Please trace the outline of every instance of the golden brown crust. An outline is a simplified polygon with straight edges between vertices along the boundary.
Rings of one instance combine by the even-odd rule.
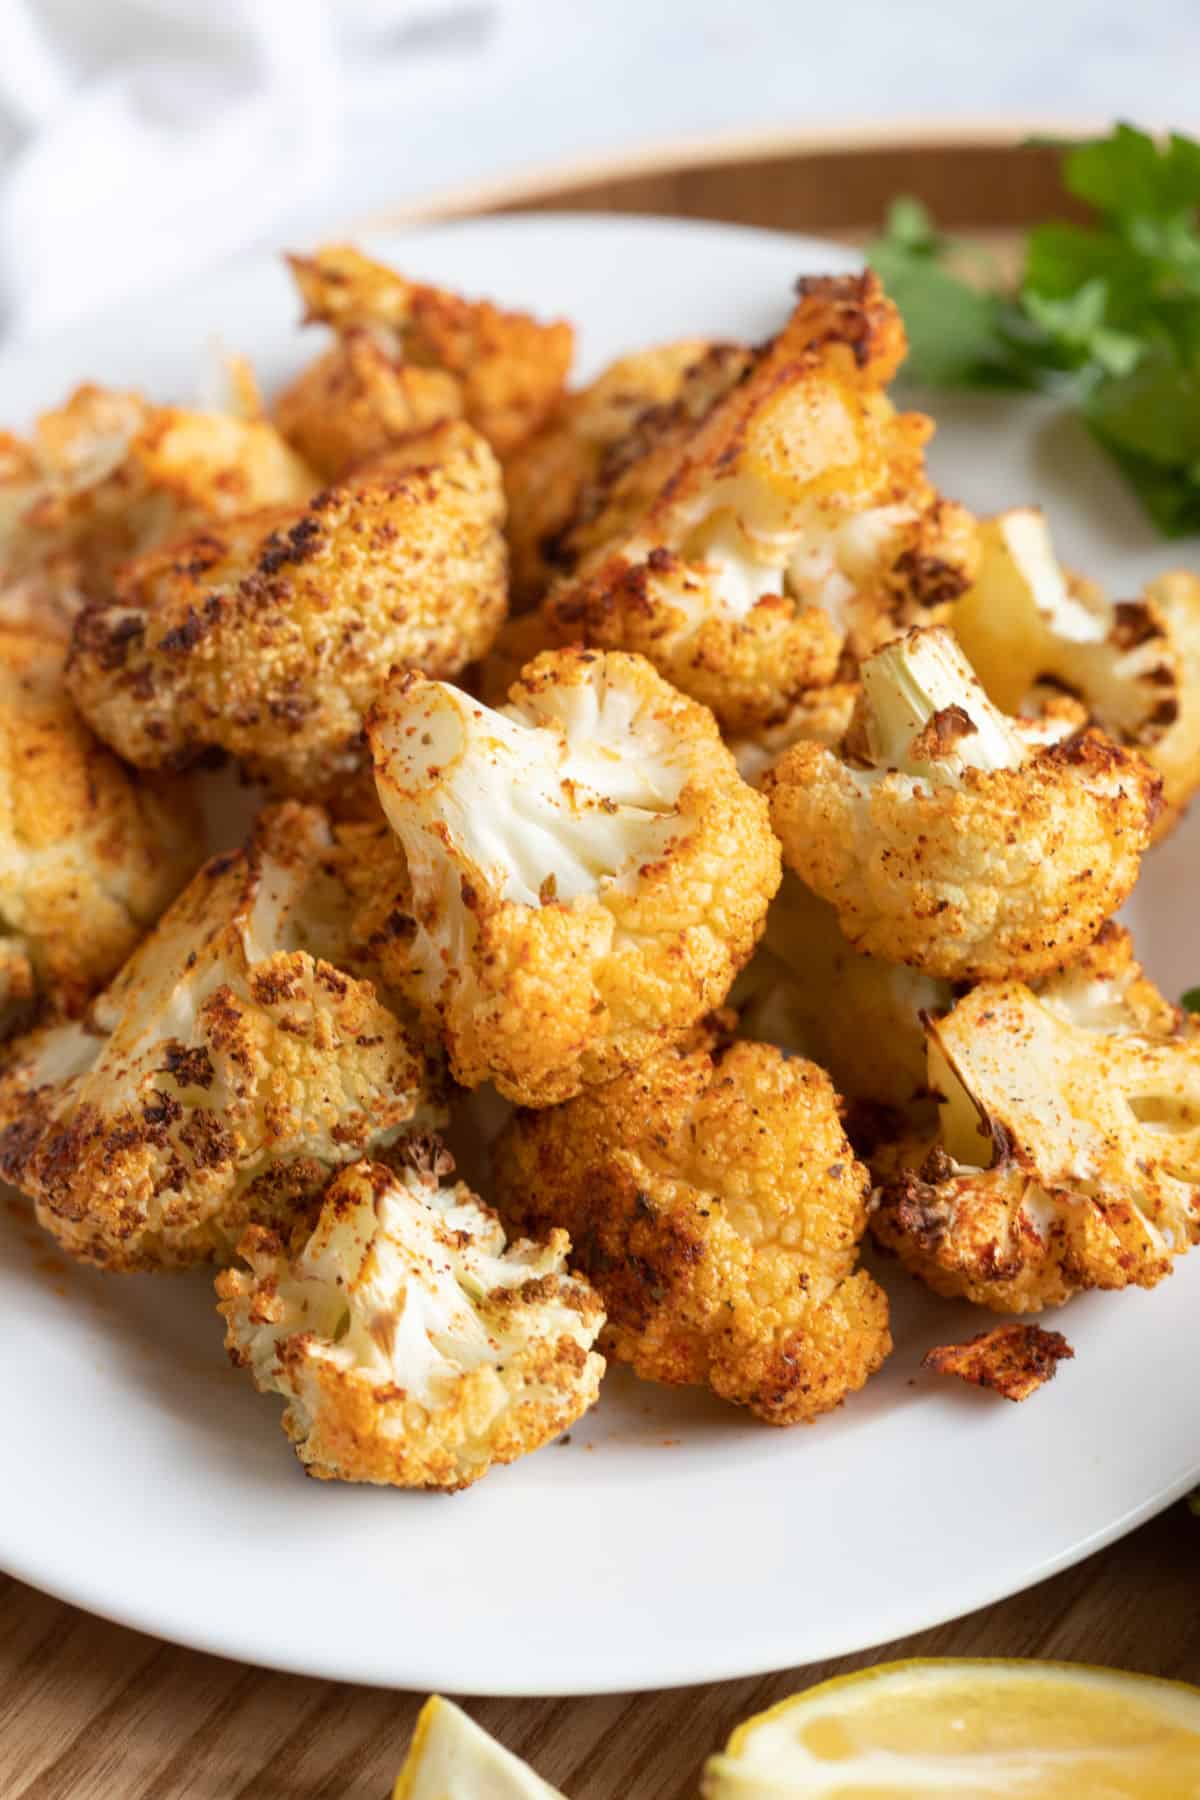
[[[512,605],[517,612],[536,604],[572,552],[560,545],[589,486],[600,478],[609,453],[624,442],[650,408],[658,416],[676,400],[687,372],[712,348],[704,340],[690,339],[632,353],[613,362],[589,385],[566,396],[548,424],[504,462],[512,575]]]
[[[505,614],[502,487],[495,457],[471,426],[452,422],[413,440],[341,487],[327,490],[298,511],[251,515],[140,559],[123,570],[112,602],[91,606],[78,621],[67,678],[73,697],[100,735],[130,761],[144,768],[185,767],[216,745],[283,792],[308,798],[336,793],[366,763],[362,718],[390,669],[397,665],[452,677],[487,649]]]
[[[339,481],[356,468],[379,458],[408,437],[463,414],[462,386],[448,371],[399,363],[368,329],[351,329],[298,374],[275,401],[274,416],[278,430],[324,481]]]
[[[452,293],[412,281],[348,246],[328,246],[309,256],[291,256],[288,260],[306,308],[306,320],[328,323],[342,340],[357,333],[369,332],[397,369],[405,365],[449,376],[457,395],[457,411],[476,427],[501,457],[509,454],[551,416],[560,400],[573,353],[573,329],[564,321],[543,323],[526,314],[502,310],[489,301],[470,301]],[[428,404],[431,389],[422,388],[420,406]]]
[[[205,524],[269,505],[299,504],[316,486],[315,477],[270,423],[261,419],[153,405],[139,395],[88,385],[78,388],[61,408],[40,416],[30,445],[11,449],[0,465],[0,613],[19,623],[41,613],[68,623],[84,602],[106,598],[117,568],[129,558]]]
[[[1089,1288],[1151,1287],[1170,1272],[1174,1258],[1200,1239],[1200,1028],[1167,1003],[1141,973],[1127,933],[1110,923],[1084,955],[1034,985],[989,981],[971,989],[945,1017],[927,1020],[931,1081],[948,1099],[936,1136],[892,1142],[874,1159],[882,1187],[871,1227],[877,1240],[938,1293],[1008,1312],[1035,1312]]]
[[[549,1112],[518,1112],[494,1153],[498,1205],[526,1230],[562,1224],[572,1236],[575,1264],[595,1283],[609,1314],[605,1348],[647,1380],[706,1385],[773,1424],[811,1420],[861,1386],[890,1350],[886,1297],[856,1261],[866,1218],[866,1172],[854,1159],[839,1122],[836,1096],[823,1070],[758,1043],[740,1042],[720,1051],[713,1033],[700,1033],[689,1043],[663,1052],[626,1075]]]
[[[39,1219],[72,1254],[110,1269],[156,1268],[226,1255],[250,1220],[284,1224],[340,1164],[384,1143],[436,1107],[432,1062],[416,1031],[380,1001],[370,981],[350,976],[349,905],[328,823],[317,810],[290,803],[264,813],[246,850],[212,858],[80,1022],[45,1027],[9,1046],[0,1083],[0,1173],[36,1201]]]
[[[410,996],[445,1041],[455,1076],[466,1087],[491,1079],[508,1097],[530,1105],[552,1105],[591,1083],[608,1079],[677,1037],[722,1000],[761,933],[767,905],[779,882],[779,854],[762,799],[741,781],[710,714],[672,689],[640,658],[558,650],[537,658],[514,689],[511,716],[540,741],[539,722],[578,707],[614,705],[621,721],[623,773],[659,758],[682,784],[662,813],[657,848],[629,869],[620,809],[600,793],[591,803],[591,818],[614,819],[609,842],[619,873],[570,899],[548,882],[528,901],[504,897],[444,824],[434,784],[422,785],[417,799],[430,815],[414,813],[412,792],[399,786],[390,760],[438,697],[416,676],[386,689],[370,722],[380,796],[396,830],[415,833],[407,852],[416,898],[393,902],[385,885],[359,922],[389,979]],[[529,787],[500,764],[485,729],[470,779],[470,804],[489,827],[525,842]],[[554,837],[554,820],[538,820],[538,829]],[[555,754],[560,739],[551,725],[547,738]]]
[[[495,1215],[464,1187],[439,1186],[454,1170],[433,1139],[392,1164],[357,1162],[329,1183],[316,1216],[297,1227],[289,1247],[278,1233],[252,1226],[238,1248],[250,1269],[229,1269],[216,1278],[220,1312],[227,1323],[226,1346],[235,1365],[249,1369],[259,1389],[287,1398],[282,1424],[307,1472],[318,1478],[456,1491],[555,1438],[594,1402],[605,1362],[591,1350],[604,1316],[594,1291],[566,1271],[567,1236],[552,1232],[544,1246],[506,1245]],[[408,1313],[421,1314],[438,1339],[407,1328]]]
[[[92,993],[113,974],[194,870],[202,854],[202,826],[195,800],[181,783],[150,782],[124,767],[89,731],[62,687],[62,646],[43,635],[0,628],[0,1030],[8,1008],[41,997],[54,1009],[77,1014]]]
[[[856,657],[918,620],[927,620],[966,587],[973,569],[974,533],[966,516],[936,495],[923,472],[922,447],[931,427],[917,415],[896,415],[883,391],[905,346],[899,316],[872,274],[803,283],[800,301],[785,330],[758,354],[697,365],[674,407],[638,422],[631,453],[613,452],[604,492],[582,509],[562,548],[573,569],[546,596],[545,615],[558,639],[645,653],[682,690],[712,707],[728,732],[746,735],[783,716],[805,689],[834,680],[846,653]]]
[[[1139,756],[1092,730],[1039,750],[1017,769],[967,770],[960,787],[934,786],[893,771],[865,784],[840,755],[816,744],[800,743],[785,753],[763,780],[788,865],[837,911],[843,931],[856,950],[945,979],[1040,975],[1088,944],[1134,886],[1159,805],[1159,779]]]
[[[1024,1401],[1055,1376],[1060,1361],[1073,1359],[1075,1353],[1063,1334],[1027,1324],[1009,1324],[975,1336],[963,1343],[934,1346],[922,1357],[922,1367],[995,1392],[1014,1403]]]

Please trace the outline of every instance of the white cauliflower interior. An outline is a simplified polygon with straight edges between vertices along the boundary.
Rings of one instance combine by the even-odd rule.
[[[641,863],[662,854],[670,840],[685,773],[661,735],[649,731],[636,693],[606,680],[599,664],[596,681],[546,688],[517,705],[493,711],[446,682],[411,682],[385,695],[376,711],[372,734],[377,763],[387,771],[379,794],[391,824],[403,843],[415,883],[449,851],[459,865],[500,899],[536,907],[549,896],[567,902],[634,873]]]
[[[312,1235],[293,1256],[273,1234],[253,1230],[241,1246],[253,1273],[229,1271],[217,1281],[233,1360],[248,1366],[258,1387],[287,1398],[286,1428],[310,1472],[329,1478],[457,1488],[549,1440],[587,1409],[596,1396],[604,1360],[591,1350],[604,1316],[592,1291],[566,1273],[567,1234],[556,1230],[542,1246],[524,1240],[508,1247],[499,1218],[462,1184],[445,1185],[453,1163],[437,1150],[395,1169],[357,1163],[331,1184]]]

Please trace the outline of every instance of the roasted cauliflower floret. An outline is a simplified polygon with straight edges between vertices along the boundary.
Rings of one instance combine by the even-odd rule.
[[[252,1220],[286,1227],[298,1205],[321,1189],[331,1169],[391,1143],[404,1129],[440,1123],[429,1058],[414,1028],[381,1000],[370,982],[344,972],[354,955],[350,934],[351,899],[337,872],[337,847],[323,813],[291,803],[264,813],[246,850],[216,857],[205,866],[80,1022],[50,1025],[9,1046],[0,1075],[0,1174],[34,1199],[40,1220],[72,1254],[113,1269],[151,1268],[227,1255]]]
[[[234,1362],[249,1369],[258,1388],[288,1400],[282,1424],[307,1472],[318,1478],[456,1490],[552,1440],[594,1404],[605,1365],[593,1349],[604,1315],[593,1289],[567,1272],[568,1236],[557,1229],[542,1242],[508,1244],[497,1215],[462,1184],[449,1185],[454,1163],[436,1144],[421,1146],[393,1166],[361,1161],[342,1171],[327,1188],[316,1220],[296,1227],[289,1247],[278,1232],[252,1225],[239,1246],[250,1272],[231,1268],[217,1277],[219,1309],[227,1323],[226,1345]]]
[[[731,734],[750,735],[786,714],[803,690],[832,681],[846,652],[855,657],[957,596],[972,577],[975,542],[973,521],[937,496],[924,474],[922,448],[930,429],[927,419],[895,413],[884,390],[904,351],[903,328],[873,275],[806,281],[791,321],[719,394],[691,431],[667,435],[673,454],[651,449],[657,484],[632,519],[624,488],[645,486],[635,458],[613,489],[610,534],[603,513],[585,524],[591,547],[574,573],[551,589],[544,610],[559,639],[643,652],[682,690],[710,705]]]
[[[280,418],[291,439],[322,460],[331,439],[324,409],[347,395],[367,443],[373,411],[378,434],[367,452],[374,455],[397,427],[403,436],[406,414],[421,428],[441,404],[440,417],[463,416],[482,433],[499,455],[507,456],[549,418],[559,403],[573,354],[573,329],[563,321],[549,323],[412,281],[349,246],[333,246],[288,259],[306,309],[306,322],[324,322],[337,333],[338,343],[314,370],[304,373],[280,403]]]
[[[814,743],[834,748],[841,742],[852,723],[862,689],[857,681],[839,681],[805,692],[781,718],[747,736],[732,736],[728,741],[740,773],[751,785],[760,786],[768,772],[795,743]]]
[[[862,663],[863,707],[840,753],[806,742],[789,749],[764,779],[774,824],[790,867],[836,909],[843,931],[857,950],[947,979],[1040,974],[1088,943],[1133,888],[1159,803],[1160,782],[1140,757],[1093,730],[1079,731],[1074,708],[1036,723],[1005,717],[987,697],[948,631],[933,627],[889,644]]]
[[[1154,835],[1161,837],[1177,819],[1200,782],[1200,579],[1180,571],[1150,581],[1139,600],[1111,602],[1094,583],[1068,575],[1057,562],[1044,516],[1036,509],[1021,507],[981,522],[979,567],[975,583],[954,613],[955,630],[990,697],[1007,712],[1029,708],[1046,686],[1078,696],[1094,722],[1118,742],[1138,748],[1163,777],[1165,807]]]
[[[1200,1237],[1200,1024],[1179,1014],[1144,978],[1125,931],[1111,924],[1082,957],[1033,987],[1016,981],[982,983],[968,992],[947,1015],[927,1020],[929,1083],[942,1096],[936,1139],[896,1146],[873,1226],[878,1239],[934,1289],[1003,1311],[1025,1313],[1061,1303],[1082,1288],[1151,1287],[1171,1270],[1172,1260]]]
[[[369,329],[346,330],[337,343],[304,368],[275,401],[274,420],[282,435],[325,481],[338,481],[360,466],[381,457],[406,438],[463,415],[462,384],[448,371],[398,362],[387,346]]]
[[[299,504],[317,486],[314,476],[272,425],[262,419],[154,405],[138,394],[87,385],[78,389],[62,408],[41,415],[30,443],[0,459],[0,615],[20,622],[44,612],[68,622],[86,600],[106,597],[117,567],[131,557],[204,524],[264,506]]]
[[[607,455],[621,445],[649,409],[657,419],[676,400],[686,375],[711,347],[703,340],[690,339],[632,353],[613,362],[591,383],[566,397],[546,426],[505,462],[505,474],[514,607],[535,605],[560,569],[556,543],[571,522],[584,491],[601,475]]]
[[[575,650],[546,653],[526,670],[507,707],[493,712],[460,691],[414,674],[390,682],[368,722],[381,803],[408,859],[414,918],[409,937],[394,931],[380,952],[384,967],[444,1035],[456,1080],[469,1087],[490,1078],[510,1098],[535,1106],[553,1103],[642,1059],[720,1003],[755,942],[779,878],[779,854],[762,798],[743,784],[709,714],[676,692],[640,658]]]
[[[949,1008],[954,998],[950,984],[854,950],[842,932],[833,908],[810,891],[793,873],[788,870],[769,912],[763,941],[733,989],[729,1002],[740,1012],[742,1033],[812,1059],[828,1070],[839,1092],[850,1099],[869,1101],[883,1107],[905,1108],[926,1099],[926,1052],[921,1013]]]
[[[334,795],[364,764],[363,716],[392,666],[414,666],[434,675],[453,675],[486,651],[506,612],[503,500],[498,464],[483,439],[466,424],[451,422],[294,511],[249,515],[139,559],[121,572],[111,601],[90,606],[77,622],[67,684],[99,735],[138,767],[182,767],[217,746],[283,792],[306,798]]]
[[[868,1177],[845,1140],[832,1083],[817,1066],[749,1041],[718,1050],[714,1034],[701,1031],[688,1043],[668,1048],[626,1075],[551,1111],[516,1113],[496,1146],[497,1205],[523,1229],[535,1232],[560,1223],[571,1235],[576,1266],[596,1284],[608,1314],[605,1348],[645,1379],[703,1385],[776,1425],[811,1420],[862,1386],[891,1350],[886,1297],[867,1272],[855,1267],[866,1220]]]
[[[0,1035],[39,997],[61,1012],[78,1013],[90,994],[112,975],[192,873],[202,857],[201,821],[188,793],[136,777],[93,737],[62,688],[62,644],[41,634],[0,628]]]

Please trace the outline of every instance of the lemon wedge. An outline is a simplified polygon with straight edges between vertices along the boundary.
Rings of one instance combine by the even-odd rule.
[[[528,1765],[505,1749],[454,1704],[435,1694],[421,1708],[407,1756],[394,1787],[392,1800],[564,1800],[560,1793],[538,1778]]]
[[[709,1759],[702,1782],[703,1800],[780,1800],[800,1796],[832,1800],[1063,1800],[1194,1800],[1200,1793],[1200,1688],[1083,1665],[1034,1661],[949,1659],[897,1662],[822,1683],[745,1722],[734,1732],[724,1753]]]

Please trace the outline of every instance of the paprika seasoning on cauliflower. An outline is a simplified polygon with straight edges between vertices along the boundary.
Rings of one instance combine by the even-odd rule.
[[[855,657],[959,595],[974,573],[974,522],[937,495],[924,473],[922,448],[931,427],[921,415],[896,414],[884,390],[905,351],[904,327],[873,274],[804,281],[794,315],[777,338],[752,356],[690,429],[669,433],[666,459],[652,439],[647,455],[657,483],[641,505],[629,506],[627,487],[641,500],[645,481],[639,457],[620,458],[607,510],[585,523],[591,549],[545,599],[545,614],[560,640],[642,652],[680,689],[711,706],[728,733],[746,736],[782,717],[803,690],[833,681],[845,652]]]
[[[450,417],[463,417],[485,437],[499,456],[507,456],[550,417],[558,405],[573,354],[574,333],[565,321],[548,322],[410,280],[349,246],[341,244],[287,259],[305,307],[305,322],[325,322],[337,335],[338,343],[281,397],[276,414],[292,442],[328,474],[339,478],[349,464],[377,454],[404,433]]]
[[[567,1233],[554,1229],[542,1243],[507,1243],[499,1218],[462,1183],[452,1184],[453,1162],[435,1142],[417,1143],[391,1164],[357,1162],[337,1175],[326,1190],[317,1214],[286,1234],[253,1225],[238,1247],[249,1269],[230,1268],[216,1278],[228,1349],[235,1364],[248,1368],[258,1388],[288,1400],[282,1423],[307,1473],[323,1479],[456,1490],[554,1439],[594,1404],[605,1365],[593,1348],[605,1315],[594,1290],[567,1270]]]
[[[1026,1313],[1062,1303],[1080,1289],[1154,1285],[1170,1271],[1174,1259],[1200,1238],[1200,1023],[1168,1004],[1141,972],[1127,932],[1110,923],[1086,953],[1039,983],[988,981],[972,988],[947,1014],[926,1019],[929,1084],[941,1098],[936,1136],[894,1145],[879,1169],[885,1180],[872,1224],[875,1236],[935,1291],[1007,1312]]]
[[[449,423],[407,445],[296,511],[252,514],[139,559],[122,570],[111,600],[89,607],[77,622],[67,681],[75,700],[98,734],[128,760],[143,768],[183,767],[215,747],[230,753],[280,791],[301,798],[335,798],[366,761],[362,717],[394,664],[452,676],[485,651],[506,611],[502,489],[498,464],[484,441],[465,423]]]
[[[1133,888],[1159,803],[1160,781],[1140,757],[1093,730],[1080,731],[1074,710],[1036,722],[1008,718],[988,699],[957,644],[943,627],[908,633],[862,663],[862,708],[839,752],[811,742],[786,751],[763,781],[788,866],[836,909],[843,931],[857,950],[946,979],[1037,975],[1086,945]]]
[[[71,1015],[81,1012],[89,996],[114,973],[202,860],[202,828],[198,808],[178,784],[151,783],[126,767],[90,733],[62,688],[63,643],[56,635],[0,627],[0,1035],[39,1002]]]
[[[39,1220],[71,1254],[114,1270],[149,1269],[228,1256],[248,1221],[285,1223],[334,1168],[442,1119],[432,1061],[415,1028],[381,1000],[371,982],[346,972],[356,959],[350,928],[354,903],[337,870],[338,847],[322,812],[290,803],[261,814],[247,849],[211,858],[80,1021],[51,1024],[9,1044],[0,1075],[0,1174],[34,1200]]]
[[[1092,721],[1118,742],[1138,749],[1162,776],[1164,804],[1154,835],[1159,839],[1176,823],[1200,782],[1200,578],[1180,570],[1152,579],[1137,600],[1113,602],[1093,583],[1068,574],[1058,563],[1043,513],[1033,508],[1018,508],[981,522],[979,566],[974,584],[955,610],[955,630],[989,696],[1008,712],[1026,708],[1046,686],[1078,696]]]
[[[85,601],[104,598],[121,563],[202,525],[266,506],[299,505],[317,486],[316,478],[271,424],[261,418],[154,405],[138,393],[116,391],[89,384],[78,388],[63,406],[40,416],[28,444],[10,440],[7,455],[0,453],[0,614],[20,622],[57,619],[66,627]]]
[[[720,1047],[716,1032],[702,1030],[616,1079],[552,1110],[515,1113],[494,1152],[498,1207],[522,1229],[535,1231],[560,1223],[571,1234],[574,1264],[595,1284],[608,1314],[605,1347],[644,1379],[700,1385],[779,1426],[813,1419],[862,1386],[891,1350],[886,1295],[857,1261],[867,1215],[868,1178],[843,1135],[833,1083],[816,1065],[748,1040]]]
[[[379,798],[404,851],[411,880],[411,929],[396,931],[380,951],[381,965],[441,1032],[456,1080],[471,1088],[490,1078],[506,1096],[525,1104],[550,1105],[643,1059],[720,1003],[756,941],[781,872],[763,798],[743,783],[710,713],[681,695],[639,657],[567,649],[541,655],[526,669],[507,706],[494,711],[457,689],[412,673],[389,682],[368,720]]]

